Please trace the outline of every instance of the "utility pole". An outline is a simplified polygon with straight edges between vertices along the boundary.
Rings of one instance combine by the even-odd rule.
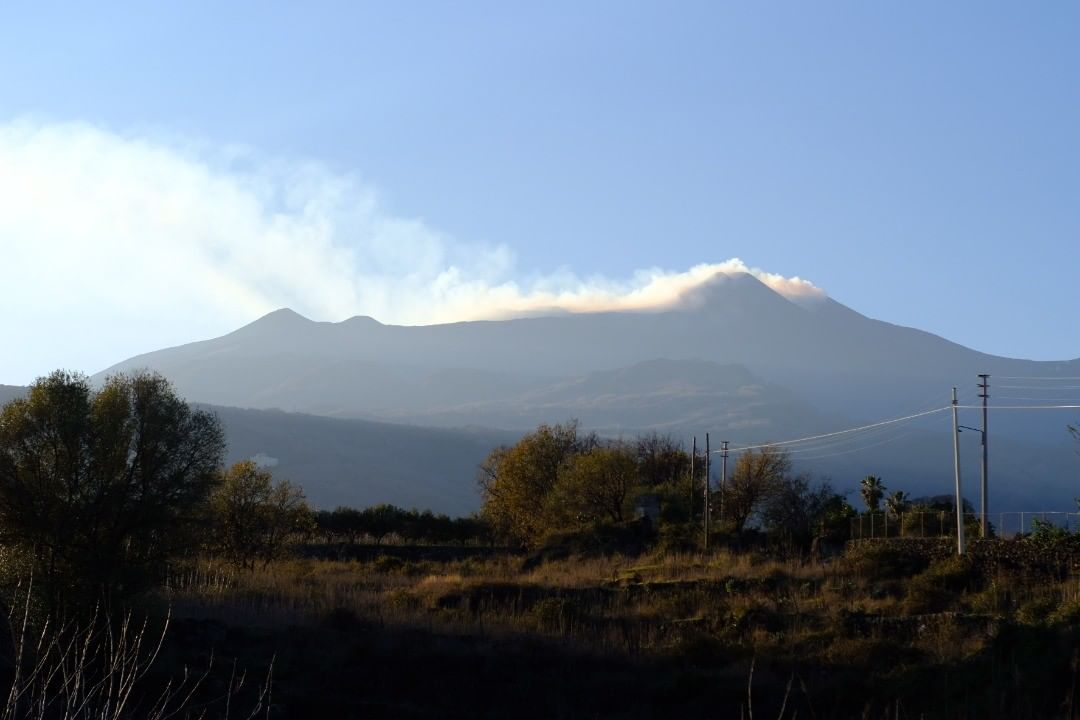
[[[982,443],[981,478],[981,505],[980,509],[981,519],[981,537],[985,539],[988,535],[988,446],[987,423],[988,414],[987,407],[987,401],[989,397],[989,374],[979,374],[980,382],[978,386],[980,390],[979,396],[982,400],[982,420],[981,439]]]
[[[722,475],[720,487],[720,523],[723,524],[724,518],[724,509],[726,490],[727,461],[728,457],[728,441],[724,440],[722,443],[721,455],[722,461]]]
[[[708,550],[709,538],[710,514],[710,499],[709,495],[710,487],[710,453],[709,434],[706,432],[705,469],[704,494],[704,547],[706,551]]]
[[[955,495],[957,526],[957,549],[958,555],[963,555],[965,551],[965,535],[960,463],[959,444],[958,404],[956,387],[952,391],[953,442],[954,453]]]
[[[690,466],[690,502],[688,515],[691,533],[693,530],[693,519],[694,499],[697,490],[696,485],[696,472],[695,463],[697,455],[696,444],[696,436],[693,436],[692,443],[692,450]]]

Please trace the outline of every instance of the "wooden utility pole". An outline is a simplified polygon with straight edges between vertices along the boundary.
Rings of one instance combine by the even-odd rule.
[[[722,461],[722,474],[720,488],[720,524],[722,525],[724,521],[724,510],[726,490],[727,461],[728,457],[728,441],[724,440],[722,443],[721,455]]]
[[[690,531],[693,532],[694,517],[693,519],[694,499],[697,491],[696,484],[696,468],[695,466],[697,454],[696,445],[696,436],[693,436],[692,443],[692,449],[690,467],[690,502],[688,515],[690,526]]]
[[[707,552],[709,541],[710,517],[710,451],[709,434],[706,432],[705,468],[704,491],[704,507],[703,511],[704,519],[704,547]]]
[[[982,415],[981,438],[982,442],[981,479],[981,503],[980,507],[981,525],[981,537],[988,538],[988,468],[987,401],[989,397],[989,374],[979,374],[980,382],[978,386],[980,390],[979,396],[982,400]]]
[[[957,526],[957,551],[959,555],[963,555],[965,551],[965,535],[960,463],[959,444],[959,433],[957,392],[955,386],[952,390],[953,443],[954,453],[955,495]]]

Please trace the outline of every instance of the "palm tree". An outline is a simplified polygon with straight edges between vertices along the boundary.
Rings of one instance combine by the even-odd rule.
[[[884,495],[886,488],[879,477],[871,475],[867,475],[860,483],[860,494],[869,512],[875,512],[879,510],[880,501]]]
[[[908,493],[901,491],[895,491],[886,498],[886,507],[888,512],[894,516],[898,516],[907,511],[910,498]]]

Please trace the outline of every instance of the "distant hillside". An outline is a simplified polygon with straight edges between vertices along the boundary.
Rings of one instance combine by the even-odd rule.
[[[26,387],[5,385],[0,384],[0,406],[15,398],[24,396],[26,391]]]
[[[587,428],[611,436],[651,431],[672,432],[682,436],[706,429],[734,441],[777,439],[812,428],[836,423],[821,416],[810,405],[786,388],[763,381],[741,365],[725,365],[699,360],[654,359],[623,368],[595,372],[559,381],[492,401],[474,403],[415,415],[422,424],[457,425],[476,423],[488,426],[526,430],[542,422],[553,423],[576,417]]]
[[[301,483],[311,504],[329,509],[338,505],[363,506],[389,502],[404,507],[428,508],[454,515],[465,515],[480,507],[475,481],[477,466],[495,446],[516,442],[518,433],[428,428],[360,420],[345,420],[303,414],[212,406],[202,406],[218,415],[226,434],[228,463],[254,458],[270,467],[276,475]],[[0,385],[0,405],[26,394],[26,387]]]
[[[480,505],[475,484],[476,467],[494,446],[516,442],[522,431],[445,429],[276,411],[205,406],[219,415],[226,432],[229,462],[253,458],[270,465],[276,474],[300,482],[314,505],[328,508],[340,504],[360,506],[386,502],[456,514],[470,513]],[[684,388],[693,395],[704,395],[700,408],[707,413],[715,406],[734,414],[725,435],[766,432],[761,427],[739,428],[739,412],[753,418],[759,409],[774,417],[784,406],[806,410],[781,389],[764,387],[746,369],[701,363],[671,363],[660,361],[610,373],[599,373],[537,392],[553,422],[574,418],[633,417],[636,410],[648,417],[661,417],[672,383],[691,383]],[[880,474],[891,491],[901,489],[920,496],[952,492],[952,439],[946,412],[895,430],[884,430],[853,441],[840,436],[793,449],[794,471],[831,479],[859,507],[857,480],[869,473]],[[1080,458],[1062,427],[1058,441],[1039,445],[1008,437],[993,437],[991,493],[996,510],[1071,510],[1080,474]],[[978,435],[964,433],[961,445],[966,498],[977,503],[979,454]],[[653,405],[648,404],[649,392],[635,399],[618,393],[624,371],[658,392]],[[632,439],[641,430],[627,426],[600,428],[604,434]],[[25,393],[25,388],[0,385],[0,403]],[[688,444],[691,432],[704,439],[698,428],[670,430],[675,438]],[[722,418],[714,413],[701,421],[707,428],[722,425]],[[725,394],[743,395],[738,403],[722,403]],[[778,426],[766,429],[774,439],[788,429]],[[713,462],[714,483],[719,481],[719,462]],[[584,430],[598,426],[582,421]]]
[[[436,429],[357,420],[345,420],[294,413],[211,407],[226,428],[229,462],[255,457],[271,466],[274,474],[300,482],[313,505],[328,508],[338,505],[365,506],[380,503],[391,503],[405,507],[429,508],[454,515],[472,513],[480,506],[475,481],[478,463],[497,445],[515,442],[518,436],[513,433]]]

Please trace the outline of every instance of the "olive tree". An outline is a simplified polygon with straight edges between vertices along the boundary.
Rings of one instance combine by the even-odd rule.
[[[98,389],[83,375],[58,371],[33,383],[26,397],[8,402],[0,411],[0,541],[26,558],[39,588],[45,588],[55,602],[120,599],[153,583],[169,557],[191,549],[198,540],[208,498],[217,478],[225,447],[223,433],[214,414],[192,408],[177,396],[165,377],[149,372],[113,375]]]

